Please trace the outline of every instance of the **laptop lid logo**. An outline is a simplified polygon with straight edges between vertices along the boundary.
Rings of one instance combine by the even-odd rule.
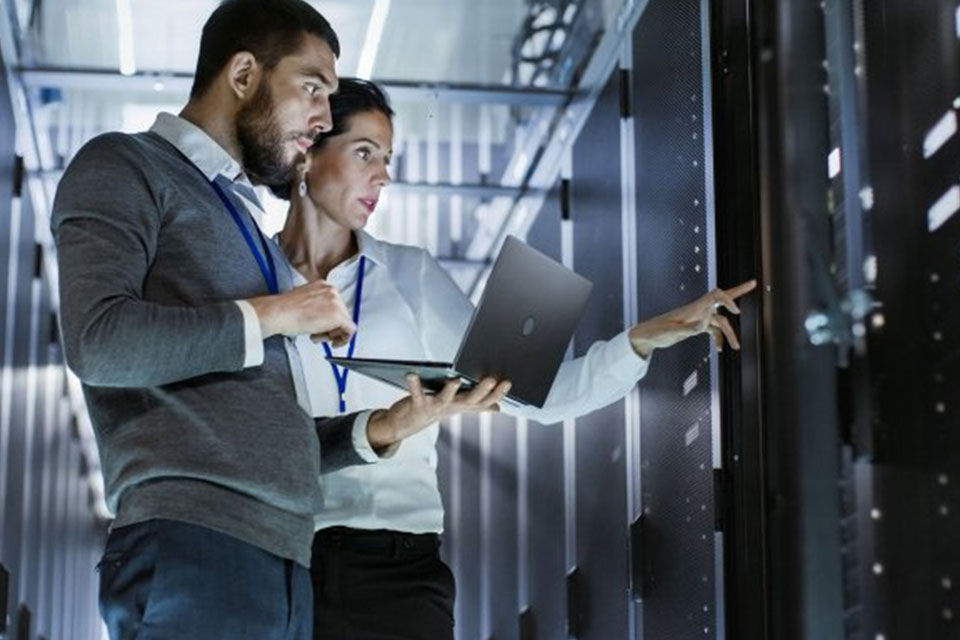
[[[523,322],[521,333],[523,337],[527,337],[531,335],[534,331],[536,327],[536,322],[534,316],[530,316]]]

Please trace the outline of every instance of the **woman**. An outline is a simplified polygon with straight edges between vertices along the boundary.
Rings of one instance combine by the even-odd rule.
[[[363,231],[390,179],[388,170],[392,152],[392,111],[379,87],[369,82],[341,78],[339,92],[331,98],[334,129],[316,140],[289,191],[291,207],[278,241],[303,282],[323,278],[338,288],[359,327],[353,344],[333,351],[336,355],[412,360],[452,361],[473,311],[472,304],[438,263],[422,249],[378,241]],[[325,502],[314,544],[315,632],[316,638],[410,638],[433,640],[453,637],[454,577],[438,555],[443,509],[436,479],[437,424],[404,441],[377,464],[355,466],[323,476]],[[612,403],[630,391],[646,371],[651,351],[709,331],[722,343],[722,335],[737,349],[737,338],[727,320],[714,312],[717,305],[738,313],[734,299],[753,288],[752,282],[727,292],[716,290],[695,303],[636,326],[606,342],[595,343],[584,357],[563,364],[543,409],[509,411],[545,423],[582,415]],[[324,360],[330,349],[304,338],[296,342],[306,378],[303,391],[315,416],[364,408],[389,405],[403,394],[383,383],[338,369]],[[361,433],[353,440],[372,462],[377,459]]]

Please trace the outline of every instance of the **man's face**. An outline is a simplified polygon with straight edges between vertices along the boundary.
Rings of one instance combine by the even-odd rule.
[[[282,58],[272,70],[262,76],[255,94],[240,110],[237,117],[237,136],[241,149],[244,169],[257,181],[269,185],[279,185],[288,181],[298,156],[307,151],[318,133],[330,130],[332,126],[329,97],[337,88],[334,53],[324,40],[308,34],[304,36],[301,46],[294,54]]]

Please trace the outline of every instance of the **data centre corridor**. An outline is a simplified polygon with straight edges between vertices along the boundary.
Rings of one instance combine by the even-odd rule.
[[[392,184],[367,230],[377,238],[424,247],[476,302],[506,236],[515,236],[591,281],[594,287],[567,354],[581,357],[592,344],[718,288],[758,279],[734,321],[743,349],[717,351],[706,334],[653,354],[649,372],[627,396],[578,419],[545,425],[503,414],[461,415],[441,424],[436,463],[445,512],[441,553],[456,579],[455,631],[458,640],[947,640],[960,637],[960,414],[953,403],[960,377],[960,259],[960,3],[954,0],[311,0],[345,43],[337,72],[375,80],[388,92],[396,113]],[[159,111],[176,111],[187,101],[202,23],[218,3],[211,0],[0,0],[0,585],[0,640],[91,640],[105,638],[97,603],[99,562],[110,522],[97,444],[78,378],[66,366],[59,327],[58,264],[49,218],[62,172],[83,144],[103,131],[144,131]],[[281,229],[286,205],[263,190],[268,236]]]

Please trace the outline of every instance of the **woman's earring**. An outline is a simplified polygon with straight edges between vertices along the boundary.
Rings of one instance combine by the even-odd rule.
[[[307,185],[305,179],[302,179],[299,184],[299,195],[301,198],[305,198],[307,194]]]

